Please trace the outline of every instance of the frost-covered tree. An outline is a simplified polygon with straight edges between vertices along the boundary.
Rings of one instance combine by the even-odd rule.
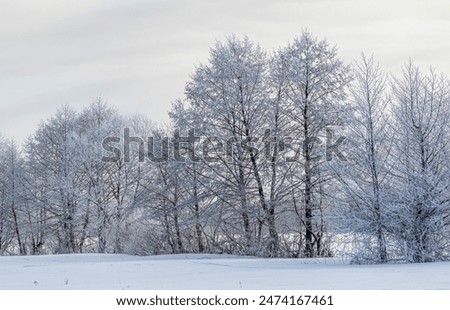
[[[345,88],[349,81],[349,69],[337,55],[337,49],[329,46],[326,40],[320,41],[308,31],[303,31],[292,43],[279,51],[277,56],[279,64],[277,68],[279,76],[285,76],[283,81],[284,111],[290,118],[291,123],[290,134],[297,139],[300,146],[295,155],[301,166],[299,173],[301,185],[293,194],[295,199],[302,202],[301,207],[297,208],[301,225],[304,229],[304,256],[311,257],[321,254],[321,236],[323,229],[320,218],[322,207],[324,182],[326,178],[322,167],[326,157],[321,153],[320,138],[327,126],[336,124],[339,119],[340,104],[345,97]]]
[[[308,257],[332,255],[331,241],[342,242],[344,236],[354,240],[351,250],[356,262],[384,263],[391,260],[422,262],[449,259],[450,223],[450,147],[450,89],[447,79],[433,72],[424,75],[411,63],[404,67],[403,76],[389,80],[373,59],[364,57],[352,68],[346,66],[326,40],[319,40],[306,30],[289,44],[269,56],[260,46],[249,39],[232,36],[212,47],[208,61],[196,67],[185,88],[185,97],[174,102],[169,114],[170,125],[155,124],[143,115],[123,116],[100,98],[78,112],[65,105],[48,119],[42,122],[21,149],[9,140],[0,138],[0,255],[84,252],[150,254],[177,253],[228,253],[276,257]],[[337,128],[346,139],[333,135],[331,129]]]
[[[387,76],[374,61],[373,56],[368,58],[363,54],[360,61],[354,64],[354,79],[349,90],[350,96],[345,122],[347,139],[346,148],[346,162],[334,161],[330,163],[337,176],[338,185],[336,188],[340,194],[336,195],[336,209],[333,213],[334,221],[339,233],[345,233],[356,241],[351,248],[359,262],[387,262],[388,258],[386,239],[387,231],[391,225],[388,207],[391,202],[390,183],[390,158],[392,146],[392,130],[389,117],[390,111],[390,99],[386,88]]]
[[[227,236],[241,235],[245,241],[243,251],[248,254],[255,254],[260,250],[261,230],[265,222],[267,210],[267,195],[263,185],[257,151],[252,145],[259,138],[263,136],[265,111],[267,110],[267,94],[264,82],[267,69],[266,53],[248,38],[240,39],[232,36],[224,43],[218,42],[211,52],[209,64],[198,66],[186,88],[186,99],[199,133],[209,138],[220,139],[221,147],[214,156],[217,160],[206,162],[221,191],[215,192],[225,207],[239,215],[242,221],[242,231],[233,233]]]
[[[18,187],[18,171],[17,167],[18,165],[17,150],[15,146],[12,142],[0,137],[0,254],[11,252],[14,252],[15,240],[21,254],[24,254],[24,248],[20,238],[22,237],[21,230],[22,228],[18,220],[19,206],[18,195],[20,191]]]
[[[30,164],[29,168],[43,194],[41,199],[45,199],[44,207],[51,219],[56,244],[55,250],[60,253],[76,252],[79,250],[78,235],[81,223],[78,221],[79,201],[81,194],[77,185],[80,180],[78,173],[78,158],[73,155],[77,153],[75,142],[77,129],[76,112],[65,105],[48,121],[41,124],[36,132],[29,140],[26,147],[27,159]]]
[[[82,205],[80,205],[83,231],[80,237],[80,243],[86,243],[87,249],[92,251],[94,246],[96,251],[102,253],[110,251],[114,246],[114,237],[116,229],[112,229],[113,223],[115,205],[114,194],[116,190],[114,179],[112,176],[117,167],[117,163],[103,160],[104,151],[101,143],[106,137],[113,136],[119,137],[123,122],[117,111],[108,106],[106,102],[99,97],[77,115],[78,133],[74,140],[76,152],[74,155],[78,158],[79,164],[77,168],[80,178],[79,188],[82,193]]]
[[[398,195],[391,215],[397,222],[394,232],[399,240],[399,252],[408,262],[424,262],[444,259],[448,258],[448,245],[450,212],[449,197],[449,142],[450,107],[449,84],[446,78],[436,74],[432,69],[428,75],[423,75],[413,63],[409,62],[403,69],[403,77],[394,79],[392,85],[394,97],[395,139],[395,154],[396,158],[394,180]]]
[[[26,246],[26,237],[27,229],[24,223],[24,209],[26,204],[26,200],[24,194],[24,175],[25,163],[21,154],[14,141],[9,141],[8,145],[3,150],[3,154],[0,166],[0,174],[2,174],[4,178],[2,184],[2,190],[5,194],[3,197],[9,206],[11,213],[11,217],[15,234],[16,244],[18,253],[23,255],[27,253]]]

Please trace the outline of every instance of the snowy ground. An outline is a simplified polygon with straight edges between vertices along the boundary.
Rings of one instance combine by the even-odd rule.
[[[147,257],[140,257],[124,255],[77,254],[79,255],[64,255],[12,257],[0,257],[0,289],[321,289],[325,290],[332,289],[450,289],[450,263],[404,264],[358,266],[350,265],[339,259],[266,259],[219,255],[171,255]]]

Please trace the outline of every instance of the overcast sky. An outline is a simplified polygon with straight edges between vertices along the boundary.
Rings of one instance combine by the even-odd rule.
[[[101,96],[125,114],[144,113],[156,121],[167,120],[166,113],[174,99],[182,96],[185,83],[197,63],[207,61],[209,49],[217,39],[222,41],[228,34],[247,35],[270,51],[286,44],[304,28],[338,46],[340,56],[347,62],[359,57],[360,52],[374,53],[376,58],[388,72],[398,72],[403,63],[410,58],[425,69],[431,65],[450,76],[450,2],[446,0],[411,1],[389,0],[293,0],[289,1],[257,0],[177,0],[80,0],[76,1],[56,0],[0,0],[0,131],[4,136],[15,139],[20,143],[35,130],[40,121],[49,118],[61,104],[69,104],[78,110],[87,105],[96,97]]]

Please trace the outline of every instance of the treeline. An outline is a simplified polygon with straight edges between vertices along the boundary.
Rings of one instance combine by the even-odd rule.
[[[180,253],[229,253],[270,257],[313,257],[350,254],[357,263],[379,263],[391,261],[421,262],[448,260],[450,245],[450,147],[450,90],[447,78],[431,70],[424,75],[412,62],[406,63],[399,78],[383,72],[373,58],[364,56],[352,65],[347,65],[338,57],[336,48],[304,31],[288,45],[270,54],[249,39],[232,36],[214,46],[206,63],[198,65],[186,85],[184,98],[174,102],[169,113],[172,124],[158,126],[142,115],[122,116],[100,98],[78,113],[66,105],[40,125],[21,148],[9,139],[0,139],[0,255],[86,252],[146,254]]]

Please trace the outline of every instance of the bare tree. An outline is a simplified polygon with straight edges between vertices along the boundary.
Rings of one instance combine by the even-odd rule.
[[[342,194],[338,195],[337,210],[333,213],[340,233],[347,233],[358,240],[352,247],[355,257],[360,262],[378,262],[385,263],[388,259],[386,241],[387,230],[390,226],[389,215],[387,209],[391,202],[390,183],[390,172],[392,140],[390,136],[392,132],[389,116],[390,100],[386,88],[387,76],[374,61],[373,56],[369,58],[362,54],[361,60],[355,63],[353,72],[355,77],[350,89],[351,99],[346,118],[347,137],[346,162],[334,161],[330,164],[336,173],[339,182],[338,189]]]
[[[267,67],[266,56],[263,50],[247,38],[241,40],[233,36],[227,39],[226,43],[217,43],[215,47],[211,52],[211,58],[209,64],[199,66],[186,88],[187,101],[200,133],[208,137],[219,138],[226,150],[222,149],[220,154],[216,154],[217,161],[213,163],[207,163],[213,176],[219,182],[222,189],[228,189],[217,193],[224,205],[236,210],[242,218],[243,235],[245,239],[245,253],[254,254],[259,251],[261,236],[260,232],[265,221],[267,210],[267,195],[264,188],[256,149],[251,146],[255,139],[263,136],[264,114],[267,107],[265,100],[267,96],[264,84]],[[256,203],[260,208],[255,208]]]
[[[349,69],[337,56],[337,48],[330,47],[325,40],[320,41],[307,31],[303,31],[301,35],[294,39],[293,43],[278,52],[280,75],[284,75],[284,112],[291,118],[291,135],[302,138],[300,144],[302,148],[296,155],[303,166],[301,172],[302,192],[294,194],[303,201],[303,213],[299,218],[305,230],[305,241],[304,256],[311,257],[321,254],[317,252],[320,238],[314,228],[315,212],[321,212],[319,191],[321,184],[326,178],[320,175],[321,166],[326,158],[320,156],[320,148],[319,138],[327,126],[335,123],[338,118],[339,104],[345,97],[345,88],[349,81]]]
[[[446,250],[442,246],[446,244],[441,241],[448,239],[449,211],[449,176],[448,151],[450,110],[449,87],[447,79],[436,74],[432,69],[428,75],[422,75],[417,67],[410,61],[403,69],[403,76],[392,83],[395,100],[395,141],[396,148],[395,179],[398,195],[394,215],[397,219],[396,233],[401,242],[405,259],[412,262],[423,262],[444,259]]]

